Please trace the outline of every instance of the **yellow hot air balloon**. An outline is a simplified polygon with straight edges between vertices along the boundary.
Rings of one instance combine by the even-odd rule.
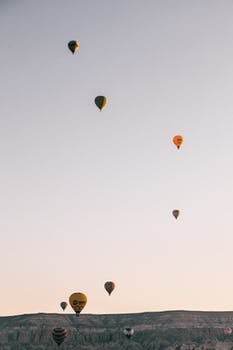
[[[73,40],[68,43],[68,47],[73,54],[78,51],[80,45],[79,45],[78,41],[75,41]]]
[[[81,293],[72,293],[74,294],[70,295],[69,300],[70,305],[76,313],[76,314],[78,317],[80,313],[85,306],[87,302],[87,298],[85,294]]]
[[[182,144],[183,144],[184,140],[183,136],[179,135],[177,135],[173,137],[173,142],[176,146],[178,149],[179,149]]]
[[[177,219],[180,214],[180,211],[176,209],[172,211],[173,216]]]
[[[103,96],[97,96],[95,99],[95,103],[96,105],[100,110],[101,111],[105,108],[108,102],[108,101],[107,97]]]
[[[104,287],[108,293],[110,297],[110,293],[111,294],[115,287],[115,283],[110,281],[107,281],[104,285]]]

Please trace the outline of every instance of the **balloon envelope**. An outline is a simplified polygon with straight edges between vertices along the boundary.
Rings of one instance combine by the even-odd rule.
[[[105,108],[108,102],[108,99],[104,96],[97,96],[95,99],[95,103],[96,105],[100,110],[101,111]]]
[[[126,327],[123,332],[124,334],[127,338],[131,338],[131,337],[134,333],[134,329],[129,327]]]
[[[176,209],[175,210],[174,209],[172,213],[173,215],[173,216],[177,219],[180,214],[180,211]]]
[[[229,335],[232,333],[232,328],[228,327],[227,326],[224,330],[224,334]]]
[[[107,291],[109,295],[111,294],[115,287],[115,286],[114,282],[110,281],[107,281],[104,285],[105,290]]]
[[[58,328],[54,328],[52,332],[52,336],[54,341],[59,345],[64,341],[67,335],[67,333],[66,329],[61,327],[56,327]]]
[[[182,144],[183,144],[184,140],[183,136],[179,135],[177,135],[173,137],[173,143],[177,146],[178,150]]]
[[[60,305],[63,310],[64,311],[68,304],[65,302],[61,302]]]
[[[79,43],[76,41],[73,40],[68,43],[68,47],[73,54],[78,51],[79,47]]]
[[[82,310],[85,306],[87,302],[87,298],[85,294],[81,293],[74,293],[69,297],[69,301],[70,305],[76,313],[78,315]]]

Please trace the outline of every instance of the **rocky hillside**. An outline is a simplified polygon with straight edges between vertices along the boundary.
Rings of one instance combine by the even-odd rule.
[[[233,327],[233,312],[205,312],[183,311],[169,311],[167,312],[160,312],[133,314],[96,315],[86,314],[81,314],[79,318],[72,314],[41,314],[24,315],[5,317],[0,317],[0,350],[30,350],[34,349],[41,350],[54,350],[58,348],[61,350],[95,350],[122,350],[126,349],[130,350],[212,350],[216,349],[220,350],[233,350],[233,333],[227,336],[224,332],[225,327]],[[54,342],[51,335],[51,330],[56,327],[63,327],[67,329],[67,337],[63,344],[58,347]],[[127,339],[122,332],[125,327],[130,327],[134,328],[135,332],[131,339]]]

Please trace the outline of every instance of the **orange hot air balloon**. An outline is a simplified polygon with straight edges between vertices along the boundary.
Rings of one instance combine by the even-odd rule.
[[[172,211],[173,216],[177,219],[180,214],[180,211],[176,209]]]
[[[76,313],[76,314],[78,317],[80,313],[85,306],[87,302],[87,298],[85,294],[81,293],[72,293],[74,294],[70,295],[69,300],[70,305]]]
[[[110,297],[110,295],[114,289],[115,287],[115,286],[114,282],[108,281],[104,284],[105,291],[106,290],[108,293]]]
[[[173,142],[176,146],[178,149],[179,149],[182,144],[183,144],[184,140],[183,136],[179,135],[177,135],[173,137]]]

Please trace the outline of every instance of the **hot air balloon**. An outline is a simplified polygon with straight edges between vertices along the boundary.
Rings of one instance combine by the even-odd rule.
[[[177,219],[180,214],[180,211],[176,209],[172,211],[173,216]]]
[[[77,41],[72,40],[72,42],[71,40],[68,44],[68,47],[73,54],[78,51],[80,45],[79,44]]]
[[[104,287],[108,293],[109,295],[110,296],[115,287],[115,286],[114,282],[108,281],[104,284]]]
[[[232,328],[228,327],[227,326],[224,330],[224,334],[229,335],[232,333]]]
[[[184,140],[183,136],[179,135],[177,135],[173,137],[173,142],[176,146],[178,149],[179,149],[182,144],[183,144]]]
[[[131,338],[131,337],[134,333],[134,329],[129,327],[126,327],[123,332],[124,334],[127,338]]]
[[[68,304],[67,303],[63,301],[63,302],[60,303],[60,305],[63,310],[63,312],[66,308]]]
[[[95,99],[95,103],[96,105],[100,110],[101,111],[105,108],[108,102],[108,99],[104,96],[97,96]]]
[[[63,343],[63,342],[65,339],[67,335],[67,333],[66,329],[61,327],[56,327],[58,328],[54,328],[52,332],[52,336],[54,341],[58,344],[58,346]]]
[[[69,301],[70,305],[76,313],[76,314],[78,317],[80,313],[85,306],[87,302],[87,298],[85,294],[81,293],[74,293],[69,297]]]

